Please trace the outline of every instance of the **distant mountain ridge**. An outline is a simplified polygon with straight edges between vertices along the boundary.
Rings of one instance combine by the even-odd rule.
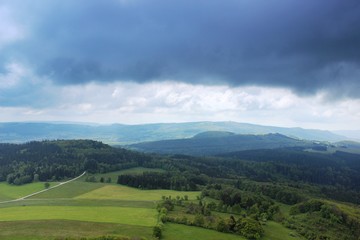
[[[262,135],[246,135],[236,134],[229,132],[219,132],[211,131],[198,134],[191,138],[185,139],[166,140],[133,144],[129,146],[131,149],[147,152],[151,152],[163,154],[180,154],[198,156],[208,156],[234,152],[239,151],[261,149],[273,149],[294,147],[311,148],[318,147],[319,144],[309,141],[291,138],[281,134],[273,133]]]
[[[337,130],[339,131],[334,131],[334,133],[339,135],[344,136],[350,139],[351,140],[360,141],[360,130]]]
[[[233,136],[236,134],[232,132],[220,131],[208,131],[206,132],[199,133],[192,137],[193,139],[197,139],[212,138],[224,137]]]
[[[297,128],[288,128],[258,125],[245,123],[231,122],[199,122],[177,123],[162,123],[134,125],[114,124],[108,125],[81,123],[52,123],[47,122],[43,123],[39,122],[11,122],[9,123],[0,123],[0,142],[6,142],[19,143],[37,140],[54,139],[89,139],[101,141],[109,144],[122,145],[150,141],[155,141],[171,139],[175,139],[190,138],[197,134],[204,132],[212,131],[231,132],[237,134],[260,134],[279,133],[294,138],[310,140],[325,141],[335,142],[348,139],[343,136],[335,134],[329,131]]]

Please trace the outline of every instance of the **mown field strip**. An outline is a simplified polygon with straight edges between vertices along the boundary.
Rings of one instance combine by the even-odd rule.
[[[171,196],[172,198],[176,198],[176,196],[185,197],[183,196],[187,195],[189,200],[195,200],[197,196],[201,193],[196,191],[189,192],[191,191],[185,191],[163,190],[141,190],[120,185],[106,185],[106,186],[99,188],[87,193],[77,196],[76,199],[110,199],[127,200],[131,200],[135,201],[137,200],[156,201],[161,200],[162,196]]]
[[[21,200],[29,198],[42,193],[53,189],[64,185],[69,183],[75,181],[80,178],[86,174],[86,172],[83,172],[82,174],[74,178],[64,182],[60,182],[60,183],[54,186],[52,186],[48,188],[35,192],[20,198],[17,200]]]
[[[58,198],[56,199],[26,199],[22,201],[11,202],[0,204],[0,208],[12,207],[21,206],[104,206],[121,207],[144,208],[149,208],[154,209],[156,205],[153,201],[139,201],[125,200],[103,199],[62,199]]]
[[[44,189],[44,183],[42,182],[32,183],[18,186],[7,184],[9,183],[3,182],[1,183],[0,184],[0,201],[12,200],[20,198],[30,194],[36,192],[40,191]],[[51,183],[51,185],[58,184],[56,183]]]
[[[20,186],[2,185],[1,186],[1,187],[3,191],[6,195],[0,195],[0,199],[5,196],[5,201],[0,201],[0,203],[5,203],[18,201],[26,199],[51,190],[75,181],[79,179],[87,173],[83,172],[82,174],[74,178],[64,182],[60,182],[60,183],[54,185],[49,183],[49,188],[44,189],[44,184],[39,182],[37,183],[28,184]],[[42,185],[42,190],[41,188]]]
[[[93,222],[116,223],[143,226],[152,226],[156,225],[157,213],[155,209],[139,208],[115,207],[100,207],[94,206],[90,207],[86,206],[23,206],[19,207],[0,208],[0,221],[38,220],[56,219],[69,220],[73,220]]]
[[[139,226],[115,223],[109,223],[87,222],[67,220],[35,220],[31,221],[22,221],[0,222],[0,240],[42,240],[67,239],[67,237],[71,239],[80,239],[85,237],[112,236],[126,236],[133,237],[130,239],[141,239],[145,238],[149,240],[152,240],[152,227]]]
[[[53,189],[49,190],[51,191],[44,192],[29,198],[30,199],[53,199],[62,198],[60,199],[67,198],[73,198],[79,195],[95,190],[95,189],[103,187],[105,185],[102,183],[96,183],[84,182],[80,180],[78,181],[74,181],[57,188]]]

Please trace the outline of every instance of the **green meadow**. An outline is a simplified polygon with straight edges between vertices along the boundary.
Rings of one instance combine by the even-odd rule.
[[[191,192],[167,190],[142,190],[112,183],[86,182],[85,176],[77,180],[20,201],[0,203],[0,240],[20,240],[24,239],[37,240],[59,240],[69,237],[77,239],[84,237],[115,236],[125,236],[135,239],[144,239],[153,240],[152,233],[152,228],[157,224],[158,216],[156,209],[156,202],[161,200],[163,196],[175,198],[187,195],[190,201],[196,200],[200,193],[196,191]],[[165,223],[163,230],[163,240],[180,240],[184,239],[201,240],[246,240],[238,235],[223,233],[203,228],[170,223]],[[19,198],[44,189],[44,183],[37,182],[20,186],[14,186],[4,183],[0,183],[0,197],[2,201]],[[297,234],[279,223],[268,221],[263,225],[265,234],[260,240],[305,240]],[[107,177],[114,178],[120,174],[138,174],[149,169],[143,168],[132,169],[105,174],[97,174],[96,177]],[[337,203],[339,207],[359,217],[360,212],[354,212],[352,208],[348,205]],[[187,216],[190,220],[190,215],[180,212],[176,206],[174,213],[169,211],[169,216]],[[288,215],[290,205],[280,204],[283,214]],[[214,212],[214,216],[218,216],[228,220],[230,214]],[[205,201],[211,201],[210,197]],[[59,183],[51,183],[54,185]]]
[[[113,207],[93,206],[89,207],[85,206],[23,206],[19,207],[0,208],[0,221],[13,221],[36,220],[72,220],[108,223],[118,223],[131,225],[146,226],[150,227],[155,225],[157,221],[157,214],[154,209],[140,208]]]
[[[77,196],[94,190],[100,188],[104,186],[104,184],[100,183],[93,183],[85,182],[82,177],[81,179],[65,184],[61,186],[36,195],[31,197],[30,199],[47,199],[68,198],[73,198]]]
[[[30,194],[44,189],[44,184],[43,182],[39,182],[28,184],[18,186],[14,185],[10,185],[5,182],[1,182],[3,183],[0,183],[0,201],[4,201],[9,200],[20,198]],[[53,186],[57,184],[58,183],[50,183],[51,186]]]
[[[29,221],[20,221],[0,222],[0,240],[7,240],[61,240],[67,237],[80,239],[84,237],[114,236],[128,236],[134,239],[139,239],[142,237],[149,240],[152,240],[152,227],[146,227],[135,225],[131,225],[112,223],[86,222],[81,221],[59,220],[33,220]]]
[[[161,200],[163,196],[180,197],[187,195],[190,200],[195,200],[200,192],[183,192],[168,190],[142,190],[116,184],[117,176],[121,174],[140,174],[149,169],[143,168],[134,168],[105,174],[95,174],[96,179],[103,177],[112,179],[112,183],[86,182],[86,176],[74,181],[49,190],[20,201],[0,203],[0,239],[9,240],[29,239],[34,240],[49,240],[71,238],[110,236],[127,236],[136,239],[152,239],[152,229],[157,223],[156,201]],[[44,189],[44,183],[39,182],[17,186],[0,183],[0,200],[4,201],[17,199]],[[164,171],[159,169],[150,169],[150,171]],[[51,183],[52,187],[59,183]]]
[[[90,192],[77,196],[76,199],[108,199],[129,200],[140,201],[144,200],[149,201],[156,201],[161,200],[162,196],[171,196],[174,198],[178,196],[182,197],[186,195],[188,196],[189,200],[194,200],[201,194],[196,191],[191,192],[168,190],[141,190],[134,188],[129,187],[120,185],[106,185]]]
[[[304,240],[304,238],[302,237],[294,231],[291,230],[285,227],[281,224],[273,221],[268,221],[263,227],[265,232],[265,236],[261,239],[266,240]]]
[[[197,240],[246,240],[246,239],[240,236],[231,234],[223,233],[212,230],[202,228],[183,225],[177,224],[166,224],[164,230],[163,239],[168,240],[182,240],[186,239]]]

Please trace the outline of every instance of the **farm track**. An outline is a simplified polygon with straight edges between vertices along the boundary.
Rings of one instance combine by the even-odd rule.
[[[27,199],[28,198],[36,195],[50,190],[64,185],[71,182],[76,180],[80,178],[86,174],[86,171],[80,175],[74,178],[64,182],[60,182],[60,183],[56,185],[43,190],[32,193],[23,197],[18,198],[16,199],[4,201],[0,202],[0,204],[7,203],[15,202]]]

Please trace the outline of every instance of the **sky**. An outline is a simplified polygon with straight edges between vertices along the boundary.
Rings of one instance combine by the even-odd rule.
[[[39,121],[58,121],[135,124],[161,122],[232,121],[267,125],[335,130],[346,129],[360,129],[360,2],[356,0],[325,0],[309,1],[287,0],[142,0],[1,0],[0,5],[0,122]]]

